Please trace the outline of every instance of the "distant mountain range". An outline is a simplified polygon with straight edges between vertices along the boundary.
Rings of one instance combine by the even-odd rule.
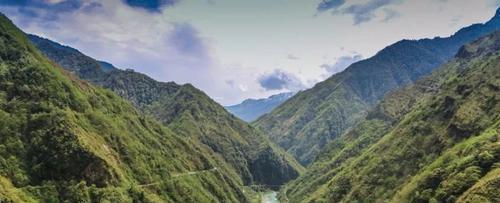
[[[395,43],[385,48],[372,57],[352,64],[346,70],[332,76],[326,80],[317,84],[312,88],[301,92],[297,94],[271,112],[261,117],[252,124],[270,135],[270,139],[285,149],[304,165],[310,164],[324,147],[351,128],[366,116],[367,112],[377,104],[388,92],[412,83],[423,76],[430,74],[433,70],[452,58],[461,46],[500,28],[500,17],[498,13],[486,23],[473,25],[460,30],[450,37],[418,40],[403,40]]]
[[[263,115],[272,111],[276,107],[280,105],[295,94],[291,92],[285,92],[287,93],[282,93],[270,96],[271,97],[260,99],[245,99],[242,103],[230,106],[225,106],[226,109],[231,113],[245,121],[251,122]]]

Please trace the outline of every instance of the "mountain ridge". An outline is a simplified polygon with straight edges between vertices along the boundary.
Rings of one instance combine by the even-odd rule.
[[[225,109],[201,91],[189,84],[179,85],[173,82],[159,82],[144,74],[135,71],[116,69],[104,72],[98,61],[87,56],[75,49],[60,49],[60,44],[31,35],[35,44],[46,56],[81,78],[94,84],[111,90],[128,100],[144,113],[152,116],[173,130],[177,134],[192,138],[214,154],[218,155],[231,165],[232,169],[239,174],[245,184],[280,185],[298,176],[303,171],[302,167],[278,147],[272,145],[262,133],[228,113]],[[266,177],[264,171],[276,170],[278,173],[269,173],[269,177]],[[252,148],[250,143],[262,145],[262,148]],[[264,167],[256,167],[257,162],[261,165],[269,164]],[[92,61],[83,64],[79,61]],[[75,64],[80,66],[65,66]]]
[[[247,99],[239,104],[228,106],[224,106],[228,111],[233,114],[245,121],[250,122],[254,121],[254,120],[263,115],[270,112],[273,109],[284,102],[289,98],[295,94],[295,93],[290,92],[283,93],[272,95],[266,98],[256,99]]]
[[[499,94],[500,30],[464,46],[458,52],[455,58],[432,73],[413,84],[391,92],[370,112],[366,118],[340,137],[329,144],[304,175],[288,184],[282,191],[292,202],[351,202],[355,201],[392,202],[474,202],[498,202],[498,186],[500,173],[498,169],[500,157],[499,144],[500,117]]]
[[[313,88],[300,92],[272,111],[251,124],[268,133],[273,141],[293,155],[300,162],[304,165],[308,165],[323,148],[328,143],[336,138],[359,121],[364,118],[367,112],[388,92],[394,89],[411,83],[419,78],[428,74],[435,68],[452,58],[462,45],[500,28],[500,17],[496,16],[484,24],[477,24],[461,29],[451,36],[446,38],[441,38],[414,40],[402,40],[386,47],[371,58],[362,60],[351,65],[343,71],[330,77],[326,80],[317,84]]]
[[[143,115],[128,102],[112,92],[92,85],[76,77],[43,56],[21,31],[4,15],[0,15],[0,202],[7,202],[209,202],[213,201],[226,202],[251,202],[251,195],[245,192],[242,180],[236,175],[230,173],[231,169],[196,142],[187,140],[154,120]],[[219,168],[198,176],[181,176],[177,174],[190,174],[215,168]]]

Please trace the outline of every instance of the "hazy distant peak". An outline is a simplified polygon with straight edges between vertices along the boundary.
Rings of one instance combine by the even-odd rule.
[[[286,101],[296,93],[292,92],[279,93],[281,94],[272,95],[268,98],[254,99],[245,99],[242,103],[230,106],[224,107],[231,113],[245,121],[250,122],[267,113],[271,112],[275,108]]]

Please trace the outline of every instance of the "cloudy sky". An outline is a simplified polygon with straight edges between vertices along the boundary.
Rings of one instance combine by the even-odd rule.
[[[246,98],[259,98],[286,91],[295,91],[309,87],[335,73],[341,71],[351,63],[371,56],[384,47],[401,39],[416,39],[451,35],[460,28],[475,23],[485,22],[494,15],[496,9],[500,4],[499,0],[319,0],[0,0],[0,11],[4,13],[26,32],[36,34],[73,47],[94,58],[110,62],[120,68],[131,68],[144,73],[160,81],[174,81],[180,83],[192,83],[217,101],[225,105],[238,103]]]

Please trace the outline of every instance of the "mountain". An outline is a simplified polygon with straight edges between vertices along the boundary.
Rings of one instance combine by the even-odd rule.
[[[435,68],[449,60],[458,50],[462,45],[500,28],[500,15],[498,14],[485,24],[477,24],[461,29],[450,37],[418,40],[402,40],[385,48],[372,57],[353,64],[342,72],[334,75],[310,89],[300,92],[275,109],[270,113],[263,116],[252,124],[270,135],[270,139],[286,150],[304,165],[308,165],[327,144],[338,137],[365,117],[368,111],[378,103],[383,96],[392,90],[412,83],[421,77],[429,74]]]
[[[147,112],[157,118],[174,131],[189,138],[192,138],[202,143],[225,159],[228,163],[232,165],[247,185],[268,185],[274,188],[288,181],[296,178],[303,169],[294,159],[269,141],[266,137],[251,126],[243,121],[226,112],[224,108],[217,103],[213,101],[201,91],[190,85],[184,85],[172,96],[167,98],[163,98],[160,102],[156,102],[147,109]]]
[[[61,66],[66,67],[69,72],[76,73],[82,78],[92,78],[101,76],[105,72],[117,69],[114,66],[108,63],[94,60],[88,57],[84,57],[79,51],[71,47],[65,46],[59,44],[34,35],[28,35],[29,39],[35,44],[37,45],[38,49],[50,55],[47,55],[48,58],[55,59]]]
[[[268,113],[294,95],[294,93],[290,92],[285,92],[287,93],[282,93],[274,95],[264,99],[245,99],[242,103],[230,106],[225,107],[229,112],[247,122],[251,122],[255,120],[264,114]]]
[[[42,52],[46,56],[67,70],[81,78],[101,87],[111,90],[129,101],[142,112],[155,118],[175,133],[201,145],[205,149],[229,166],[230,172],[238,175],[245,185],[264,185],[272,187],[276,187],[292,179],[296,178],[303,169],[295,160],[280,148],[271,143],[267,137],[253,127],[230,114],[220,105],[214,101],[201,91],[189,84],[179,85],[173,82],[159,82],[143,74],[130,70],[124,70],[113,68],[107,72],[103,63],[91,58],[72,48],[30,34],[30,39]]]
[[[390,93],[371,111],[365,119],[337,139],[331,142],[308,169],[307,173],[285,187],[283,196],[293,202],[500,202],[500,37],[500,30],[461,48],[455,58],[428,76],[409,86]]]
[[[0,202],[248,202],[252,201],[251,190],[244,186],[240,176],[231,173],[231,167],[202,145],[179,134],[137,111],[130,103],[111,91],[96,87],[79,79],[72,74],[67,72],[42,55],[29,41],[25,34],[14,26],[4,15],[0,14]]]

